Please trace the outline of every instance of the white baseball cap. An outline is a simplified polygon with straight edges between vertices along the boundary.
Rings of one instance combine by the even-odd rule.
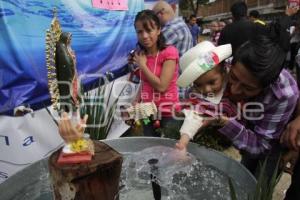
[[[177,85],[181,87],[186,87],[192,83],[200,76],[210,70],[216,65],[223,61],[231,56],[232,52],[232,48],[230,44],[223,45],[216,47],[209,41],[205,41],[200,43],[186,52],[180,59],[180,66],[182,73],[179,77],[177,81]]]

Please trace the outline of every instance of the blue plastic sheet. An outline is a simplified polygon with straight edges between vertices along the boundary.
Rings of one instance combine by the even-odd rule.
[[[116,72],[115,78],[119,72],[125,72],[121,69],[126,63],[128,52],[136,46],[136,36],[133,23],[136,13],[143,9],[144,5],[144,1],[140,0],[128,0],[129,11],[113,11],[96,9],[92,7],[91,1],[83,0],[0,0],[0,113],[5,114],[10,113],[16,106],[23,105],[29,105],[35,109],[50,105],[50,98],[47,83],[47,72],[45,58],[45,37],[46,31],[50,26],[53,15],[52,11],[55,6],[58,12],[58,17],[60,21],[63,31],[72,33],[72,47],[76,54],[77,60],[77,69],[79,74],[102,74],[108,71],[112,71]],[[83,82],[88,85],[88,79]]]

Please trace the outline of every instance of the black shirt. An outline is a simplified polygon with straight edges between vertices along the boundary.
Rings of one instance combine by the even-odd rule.
[[[249,40],[252,34],[253,27],[253,23],[245,18],[243,18],[241,19],[233,22],[233,23],[226,25],[224,29],[221,32],[220,37],[218,43],[218,45],[229,44],[229,42],[232,46],[233,56],[238,47],[244,43]]]
[[[233,56],[236,51],[242,44],[260,34],[266,34],[275,42],[280,45],[283,50],[287,52],[290,46],[290,34],[289,29],[291,25],[291,18],[287,16],[283,16],[277,20],[273,21],[270,25],[264,26],[254,23],[247,19],[243,18],[228,25],[222,30],[218,43],[218,45],[228,44],[231,43],[232,47]]]

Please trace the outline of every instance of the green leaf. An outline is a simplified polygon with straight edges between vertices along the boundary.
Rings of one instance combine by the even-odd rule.
[[[110,131],[114,118],[116,112],[117,104],[119,100],[120,95],[123,91],[126,85],[124,87],[118,97],[114,101],[110,107],[108,107],[113,87],[113,83],[109,92],[107,98],[105,98],[105,94],[107,93],[108,85],[106,85],[95,87],[95,84],[93,88],[99,88],[95,91],[89,92],[84,93],[83,104],[81,111],[81,115],[87,114],[89,115],[85,132],[90,134],[91,139],[98,140],[105,139]]]
[[[258,176],[257,182],[254,194],[248,194],[248,200],[272,200],[274,189],[276,185],[280,179],[282,172],[278,177],[279,167],[279,166],[281,155],[277,162],[274,172],[271,178],[272,179],[268,181],[268,177],[266,175],[266,171],[267,161],[268,157],[266,158],[260,168],[260,173]],[[237,199],[237,197],[231,179],[229,179],[229,183],[231,199],[233,200]]]
[[[228,179],[230,191],[230,194],[231,200],[237,200],[237,196],[231,179],[230,176]]]

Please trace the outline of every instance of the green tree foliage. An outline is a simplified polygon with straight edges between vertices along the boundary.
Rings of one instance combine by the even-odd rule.
[[[179,8],[182,10],[191,10],[194,12],[192,13],[197,13],[198,7],[199,5],[208,3],[210,1],[208,0],[180,0],[179,3]]]

